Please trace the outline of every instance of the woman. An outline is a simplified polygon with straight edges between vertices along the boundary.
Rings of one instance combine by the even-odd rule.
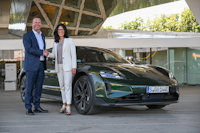
[[[70,38],[68,38],[68,31],[65,25],[63,24],[59,24],[56,28],[54,32],[54,37],[55,41],[53,47],[52,53],[49,53],[49,57],[54,58],[55,58],[55,70],[57,73],[58,78],[61,91],[62,99],[63,104],[60,110],[60,113],[64,113],[66,110],[66,114],[69,115],[71,114],[71,108],[70,108],[72,96],[72,74],[75,74],[77,65],[76,62],[76,49],[73,40]]]

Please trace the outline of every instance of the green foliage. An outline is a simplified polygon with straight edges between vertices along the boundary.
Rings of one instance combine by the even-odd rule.
[[[113,29],[115,28],[111,26],[103,27],[102,25],[101,29]]]
[[[122,24],[120,28],[120,29],[131,30],[143,30],[144,28],[143,24],[144,24],[143,20],[140,16],[139,18],[136,18],[136,20],[131,22]]]
[[[179,22],[177,28],[178,26],[178,31],[189,32],[200,32],[200,26],[197,22],[194,16],[190,10],[188,8],[187,10],[183,10],[185,11],[181,14],[181,20]]]
[[[136,18],[136,20],[131,22],[126,22],[122,24],[121,25],[120,29],[129,30],[134,30],[151,31],[172,31],[189,32],[200,32],[200,26],[197,22],[195,18],[190,10],[191,9],[186,9],[180,14],[182,15],[177,14],[173,14],[169,16],[163,15],[162,14],[160,18],[156,18],[152,20],[149,20],[145,23],[142,18]]]
[[[160,18],[156,18],[152,21],[153,22],[149,21],[146,23],[146,27],[148,27],[148,30],[153,31],[177,31],[177,27],[179,16],[178,14],[173,14],[170,16],[161,15],[161,17]]]

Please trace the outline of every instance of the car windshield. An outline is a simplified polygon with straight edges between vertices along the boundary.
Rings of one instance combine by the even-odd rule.
[[[114,52],[107,50],[96,49],[90,48],[79,47],[78,49],[77,47],[77,61],[80,62],[84,63],[88,62],[89,63],[94,62],[111,63],[129,63],[129,62],[119,55]]]

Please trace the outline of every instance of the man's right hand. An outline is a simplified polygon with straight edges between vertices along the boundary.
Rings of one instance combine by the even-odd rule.
[[[43,53],[43,55],[47,57],[49,54],[50,53],[46,50],[44,50]]]

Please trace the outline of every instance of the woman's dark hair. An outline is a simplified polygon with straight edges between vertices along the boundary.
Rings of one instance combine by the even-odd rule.
[[[54,36],[55,42],[57,42],[58,43],[60,39],[59,35],[58,34],[58,27],[61,26],[63,27],[64,31],[64,38],[68,38],[69,36],[68,35],[68,31],[65,25],[63,24],[58,24],[55,30],[54,31]]]

